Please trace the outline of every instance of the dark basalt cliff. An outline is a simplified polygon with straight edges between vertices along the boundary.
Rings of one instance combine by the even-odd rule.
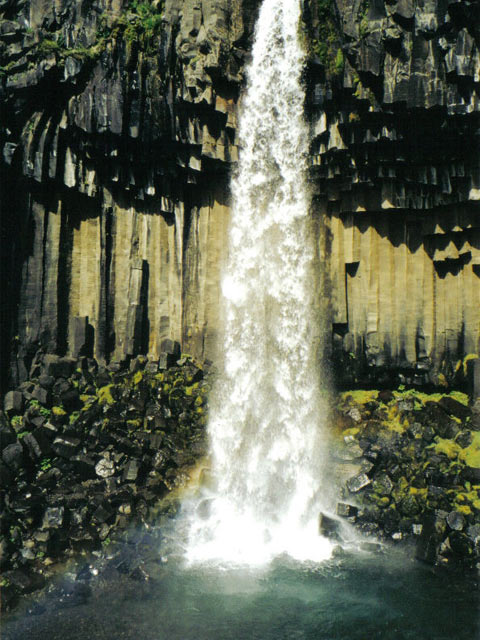
[[[142,354],[158,360],[164,339],[173,339],[198,359],[215,358],[219,287],[229,209],[228,179],[238,155],[237,110],[259,0],[167,0],[163,3],[113,0],[43,2],[0,0],[2,265],[2,353],[4,385],[14,385],[26,379],[37,350],[75,356],[92,354],[101,362]],[[304,34],[309,54],[305,77],[307,89],[306,111],[312,130],[311,158],[312,210],[318,234],[319,294],[336,361],[346,383],[373,378],[386,382],[443,383],[455,378],[456,364],[479,351],[480,255],[480,171],[478,155],[479,2],[438,0],[356,1],[310,0],[304,4]]]

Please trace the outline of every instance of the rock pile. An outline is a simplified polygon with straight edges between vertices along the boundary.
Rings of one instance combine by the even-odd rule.
[[[336,416],[343,441],[334,454],[340,466],[345,465],[353,475],[346,480],[343,492],[345,502],[337,505],[337,514],[353,523],[363,532],[381,540],[406,541],[416,540],[416,555],[420,559],[433,564],[480,568],[480,411],[467,405],[467,396],[459,393],[429,395],[412,391],[356,391],[343,394]]]
[[[132,522],[146,522],[152,516],[161,497],[188,479],[186,471],[205,450],[204,428],[208,383],[202,370],[188,357],[170,354],[160,366],[139,357],[128,363],[101,367],[94,359],[82,358],[77,360],[50,355],[41,356],[33,365],[31,379],[4,397],[4,410],[0,415],[0,562],[4,606],[21,594],[41,588],[49,566],[62,557],[92,550],[106,545]]]

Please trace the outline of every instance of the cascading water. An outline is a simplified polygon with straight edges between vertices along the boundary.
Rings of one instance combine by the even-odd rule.
[[[223,368],[212,394],[209,427],[212,467],[216,485],[199,510],[209,517],[192,516],[187,556],[191,561],[218,560],[259,565],[284,552],[298,559],[323,559],[330,554],[330,544],[318,536],[319,493],[322,462],[322,411],[312,337],[314,283],[311,271],[314,252],[307,226],[309,199],[306,177],[308,134],[303,115],[304,91],[301,82],[304,59],[298,36],[300,13],[299,0],[264,0],[259,16],[239,128],[241,152],[238,170],[232,184],[233,205],[228,262],[223,280],[224,318]]]

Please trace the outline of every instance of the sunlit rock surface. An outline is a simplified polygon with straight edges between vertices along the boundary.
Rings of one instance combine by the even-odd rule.
[[[111,2],[45,4],[33,2],[0,2],[1,125],[0,130],[3,288],[6,303],[2,305],[2,353],[4,384],[25,380],[37,349],[77,356],[80,351],[107,361],[141,353],[157,359],[164,338],[179,340],[185,352],[215,360],[219,289],[229,211],[229,175],[238,158],[237,124],[239,100],[258,1],[137,3]],[[313,211],[318,237],[318,299],[324,315],[319,327],[333,336],[332,347],[340,378],[347,382],[370,377],[388,384],[400,381],[440,384],[453,379],[457,362],[478,350],[480,235],[479,223],[480,173],[478,154],[478,4],[436,1],[419,7],[410,2],[342,2],[310,0],[304,7],[305,38],[311,50],[305,76],[308,97],[305,108],[311,124],[311,181],[315,193]]]

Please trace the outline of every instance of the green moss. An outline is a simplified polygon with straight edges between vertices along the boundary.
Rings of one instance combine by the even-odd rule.
[[[461,460],[468,466],[472,468],[480,468],[480,432],[475,432],[473,435],[473,439],[471,444],[467,447],[460,451],[459,458]]]
[[[343,52],[341,48],[338,48],[334,63],[334,68],[335,74],[339,75],[343,73],[344,69],[345,63]]]
[[[62,49],[59,43],[53,40],[49,39],[43,39],[39,44],[37,48],[38,53],[42,55],[49,55],[52,53],[59,53]]]
[[[339,33],[335,18],[335,4],[334,0],[317,0],[317,8],[318,26],[316,36],[311,43],[312,54],[316,55],[325,68],[328,73],[335,75],[342,73],[344,68],[344,62],[343,53],[339,45],[340,40]]]
[[[378,396],[378,390],[354,390],[352,391],[343,392],[340,396],[341,403],[346,403],[344,402],[349,401],[353,403],[362,405],[368,402],[376,400]]]
[[[132,381],[135,386],[139,384],[142,381],[143,377],[143,372],[141,371],[137,371],[134,375],[132,379]]]
[[[112,388],[114,387],[113,383],[105,386],[98,389],[97,394],[100,404],[105,405],[111,405],[114,403],[114,399],[112,395]]]
[[[434,450],[436,454],[441,454],[445,455],[452,460],[456,459],[461,451],[461,447],[457,443],[450,439],[446,439],[438,438],[438,440],[433,446]]]
[[[471,510],[470,506],[466,505],[456,506],[456,510],[464,515],[468,515],[472,514],[472,510]]]
[[[467,394],[457,391],[452,391],[448,393],[427,393],[414,389],[403,390],[400,386],[398,390],[394,391],[394,395],[397,400],[406,399],[413,399],[415,404],[415,408],[420,409],[428,402],[439,402],[444,397],[450,397],[467,406],[469,400]]]
[[[347,436],[353,436],[357,435],[360,431],[360,428],[358,427],[352,427],[343,431],[342,434],[344,437]]]
[[[163,3],[154,3],[147,1],[132,0],[129,5],[129,12],[122,22],[124,26],[123,36],[127,43],[141,42],[145,50],[150,54],[155,53],[155,48],[151,40],[160,33],[164,19],[163,14]]]

